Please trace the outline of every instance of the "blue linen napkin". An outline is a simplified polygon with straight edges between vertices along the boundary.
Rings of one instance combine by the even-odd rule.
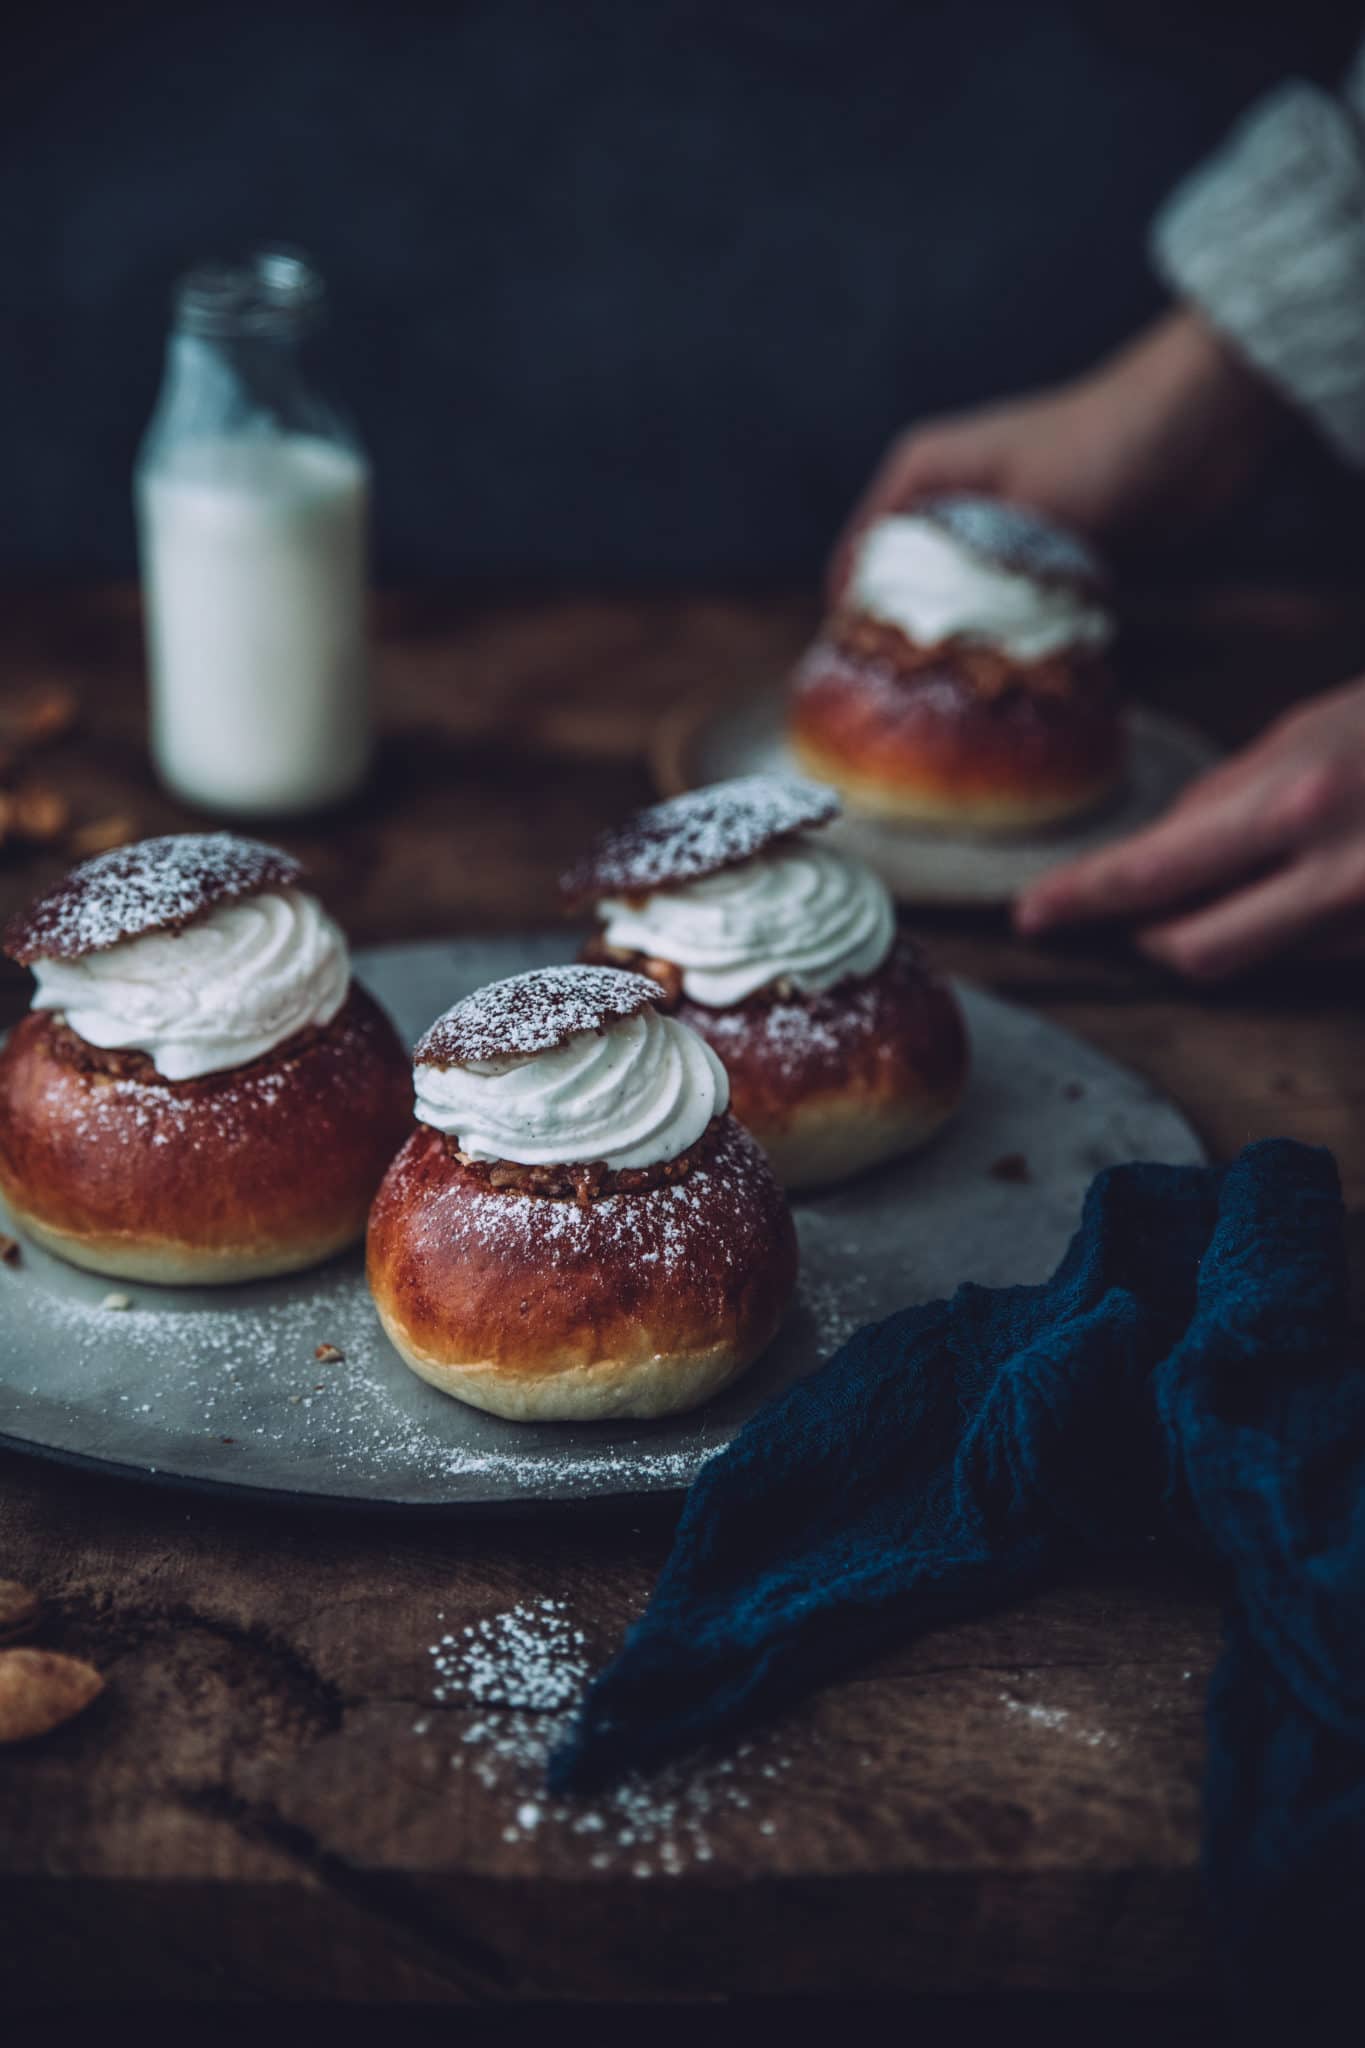
[[[1155,1534],[1194,1546],[1227,1572],[1226,1640],[1209,1698],[1204,1851],[1210,1898],[1234,1968],[1255,1976],[1341,1973],[1365,1930],[1365,1373],[1352,1355],[1341,1198],[1332,1156],[1287,1140],[1254,1144],[1226,1169],[1126,1165],[1100,1173],[1088,1193],[1080,1229],[1050,1282],[993,1291],[972,1286],[859,1331],[822,1370],[769,1405],[696,1480],[649,1609],[589,1692],[572,1735],[550,1764],[555,1790],[584,1790],[652,1765],[775,1710],[880,1645],[998,1605],[1084,1556],[1130,1553]]]

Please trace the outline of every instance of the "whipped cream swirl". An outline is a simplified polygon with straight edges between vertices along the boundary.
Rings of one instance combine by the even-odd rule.
[[[652,1009],[572,1037],[560,1047],[532,1055],[509,1055],[467,1066],[415,1066],[416,1116],[423,1123],[457,1138],[462,1151],[472,1159],[503,1160],[529,1165],[604,1162],[611,1170],[638,1168],[673,1159],[697,1141],[712,1118],[729,1106],[729,1079],[717,1055],[687,1026]]]
[[[305,1028],[329,1024],[345,1003],[350,981],[349,953],[343,933],[312,895],[291,889],[261,893],[224,904],[177,933],[154,931],[76,959],[39,959],[33,964],[37,983],[32,1008],[63,1012],[71,1029],[93,1047],[143,1051],[166,1080],[181,1081],[239,1066],[268,1053]]]
[[[1112,637],[1112,621],[1106,608],[1083,589],[1064,581],[1043,581],[987,561],[930,518],[909,514],[885,518],[871,526],[858,551],[847,599],[852,608],[897,627],[921,647],[957,639],[997,647],[1021,661],[1036,661],[1069,648],[1100,648]]]
[[[598,905],[607,944],[671,963],[681,969],[685,995],[705,1007],[724,1008],[741,1002],[775,981],[786,981],[802,993],[819,993],[842,981],[872,975],[886,960],[895,938],[895,912],[885,884],[860,862],[806,837],[794,837],[745,862],[681,886],[649,895],[641,904],[607,899]]]

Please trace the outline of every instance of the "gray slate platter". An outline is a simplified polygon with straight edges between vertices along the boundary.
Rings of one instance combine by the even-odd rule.
[[[1201,1145],[1185,1119],[1139,1078],[1039,1017],[964,988],[976,1062],[970,1098],[959,1120],[923,1154],[796,1208],[804,1269],[797,1303],[779,1339],[744,1379],[706,1409],[668,1421],[565,1426],[508,1424],[466,1408],[415,1379],[387,1343],[368,1301],[359,1253],[308,1274],[233,1290],[172,1290],[101,1281],[25,1245],[20,1264],[0,1269],[0,1439],[13,1447],[113,1467],[141,1477],[362,1506],[481,1508],[680,1489],[770,1396],[819,1364],[861,1323],[950,1291],[963,1279],[989,1284],[1038,1281],[1054,1266],[1078,1220],[1084,1188],[1097,1168],[1137,1156],[1179,1164],[1202,1159]],[[403,946],[359,955],[356,968],[411,1042],[446,1005],[483,982],[566,957],[564,934]],[[1027,1183],[994,1177],[991,1165],[1012,1153],[1027,1160]],[[337,1345],[345,1359],[323,1367],[313,1358],[318,1343]],[[100,1306],[112,1288],[134,1298],[126,1313]]]

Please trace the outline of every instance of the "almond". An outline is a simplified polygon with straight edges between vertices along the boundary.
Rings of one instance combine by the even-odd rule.
[[[34,695],[19,711],[14,722],[17,736],[23,744],[30,746],[46,744],[64,736],[76,723],[80,707],[74,691],[64,686],[50,686]]]
[[[343,1362],[345,1354],[337,1345],[329,1343],[320,1343],[315,1350],[315,1359],[320,1362],[328,1363]]]
[[[0,1644],[11,1643],[32,1632],[37,1623],[41,1609],[41,1602],[33,1590],[20,1582],[8,1579],[0,1579]]]
[[[82,1712],[104,1690],[101,1675],[84,1661],[58,1653],[25,1647],[0,1651],[0,1744],[20,1742],[42,1736]]]
[[[16,835],[38,845],[50,844],[65,832],[70,822],[70,806],[64,797],[48,786],[35,784],[26,786],[13,793],[11,800],[11,826]]]
[[[137,836],[137,821],[127,813],[115,813],[90,822],[74,829],[69,835],[68,844],[71,851],[83,857],[93,855],[130,842]]]

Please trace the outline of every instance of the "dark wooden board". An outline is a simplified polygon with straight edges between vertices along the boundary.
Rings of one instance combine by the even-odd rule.
[[[666,1510],[465,1525],[457,1533],[183,1499],[0,1456],[0,1574],[31,1580],[50,1602],[45,1642],[92,1656],[110,1683],[88,1715],[37,1746],[0,1753],[0,1987],[24,1999],[639,2000],[853,1991],[1183,1991],[1208,1979],[1196,1874],[1202,1690],[1218,1644],[1214,1593],[1167,1568],[1080,1577],[1005,1614],[939,1633],[844,1678],[757,1741],[705,1822],[709,1857],[637,1877],[615,1839],[608,1860],[567,1819],[517,1825],[536,1788],[505,1769],[480,1778],[479,1701],[432,1698],[432,1641],[534,1598],[563,1599],[597,1660],[609,1652],[645,1599],[669,1538]],[[324,891],[360,943],[543,923],[554,876],[591,829],[651,794],[645,756],[655,718],[702,685],[731,693],[771,682],[798,651],[812,614],[796,599],[571,599],[463,604],[430,594],[394,597],[381,608],[385,748],[374,789],[332,822],[280,835],[314,862]],[[1122,952],[1023,947],[995,913],[919,920],[942,963],[1055,1018],[1154,1078],[1223,1156],[1255,1136],[1286,1132],[1337,1148],[1358,1235],[1365,1198],[1365,1080],[1359,1054],[1359,975],[1341,970],[1196,998]],[[1365,606],[1295,594],[1146,606],[1135,622],[1132,663],[1144,691],[1234,743],[1289,696],[1365,662]],[[145,832],[194,822],[154,788],[145,763],[136,610],[126,592],[15,593],[0,638],[0,688],[72,681],[85,701],[83,725],[42,767],[87,818],[130,809]],[[0,851],[0,908],[7,912],[61,870],[61,855]],[[10,970],[0,986],[8,1017],[23,1004],[23,978]]]

